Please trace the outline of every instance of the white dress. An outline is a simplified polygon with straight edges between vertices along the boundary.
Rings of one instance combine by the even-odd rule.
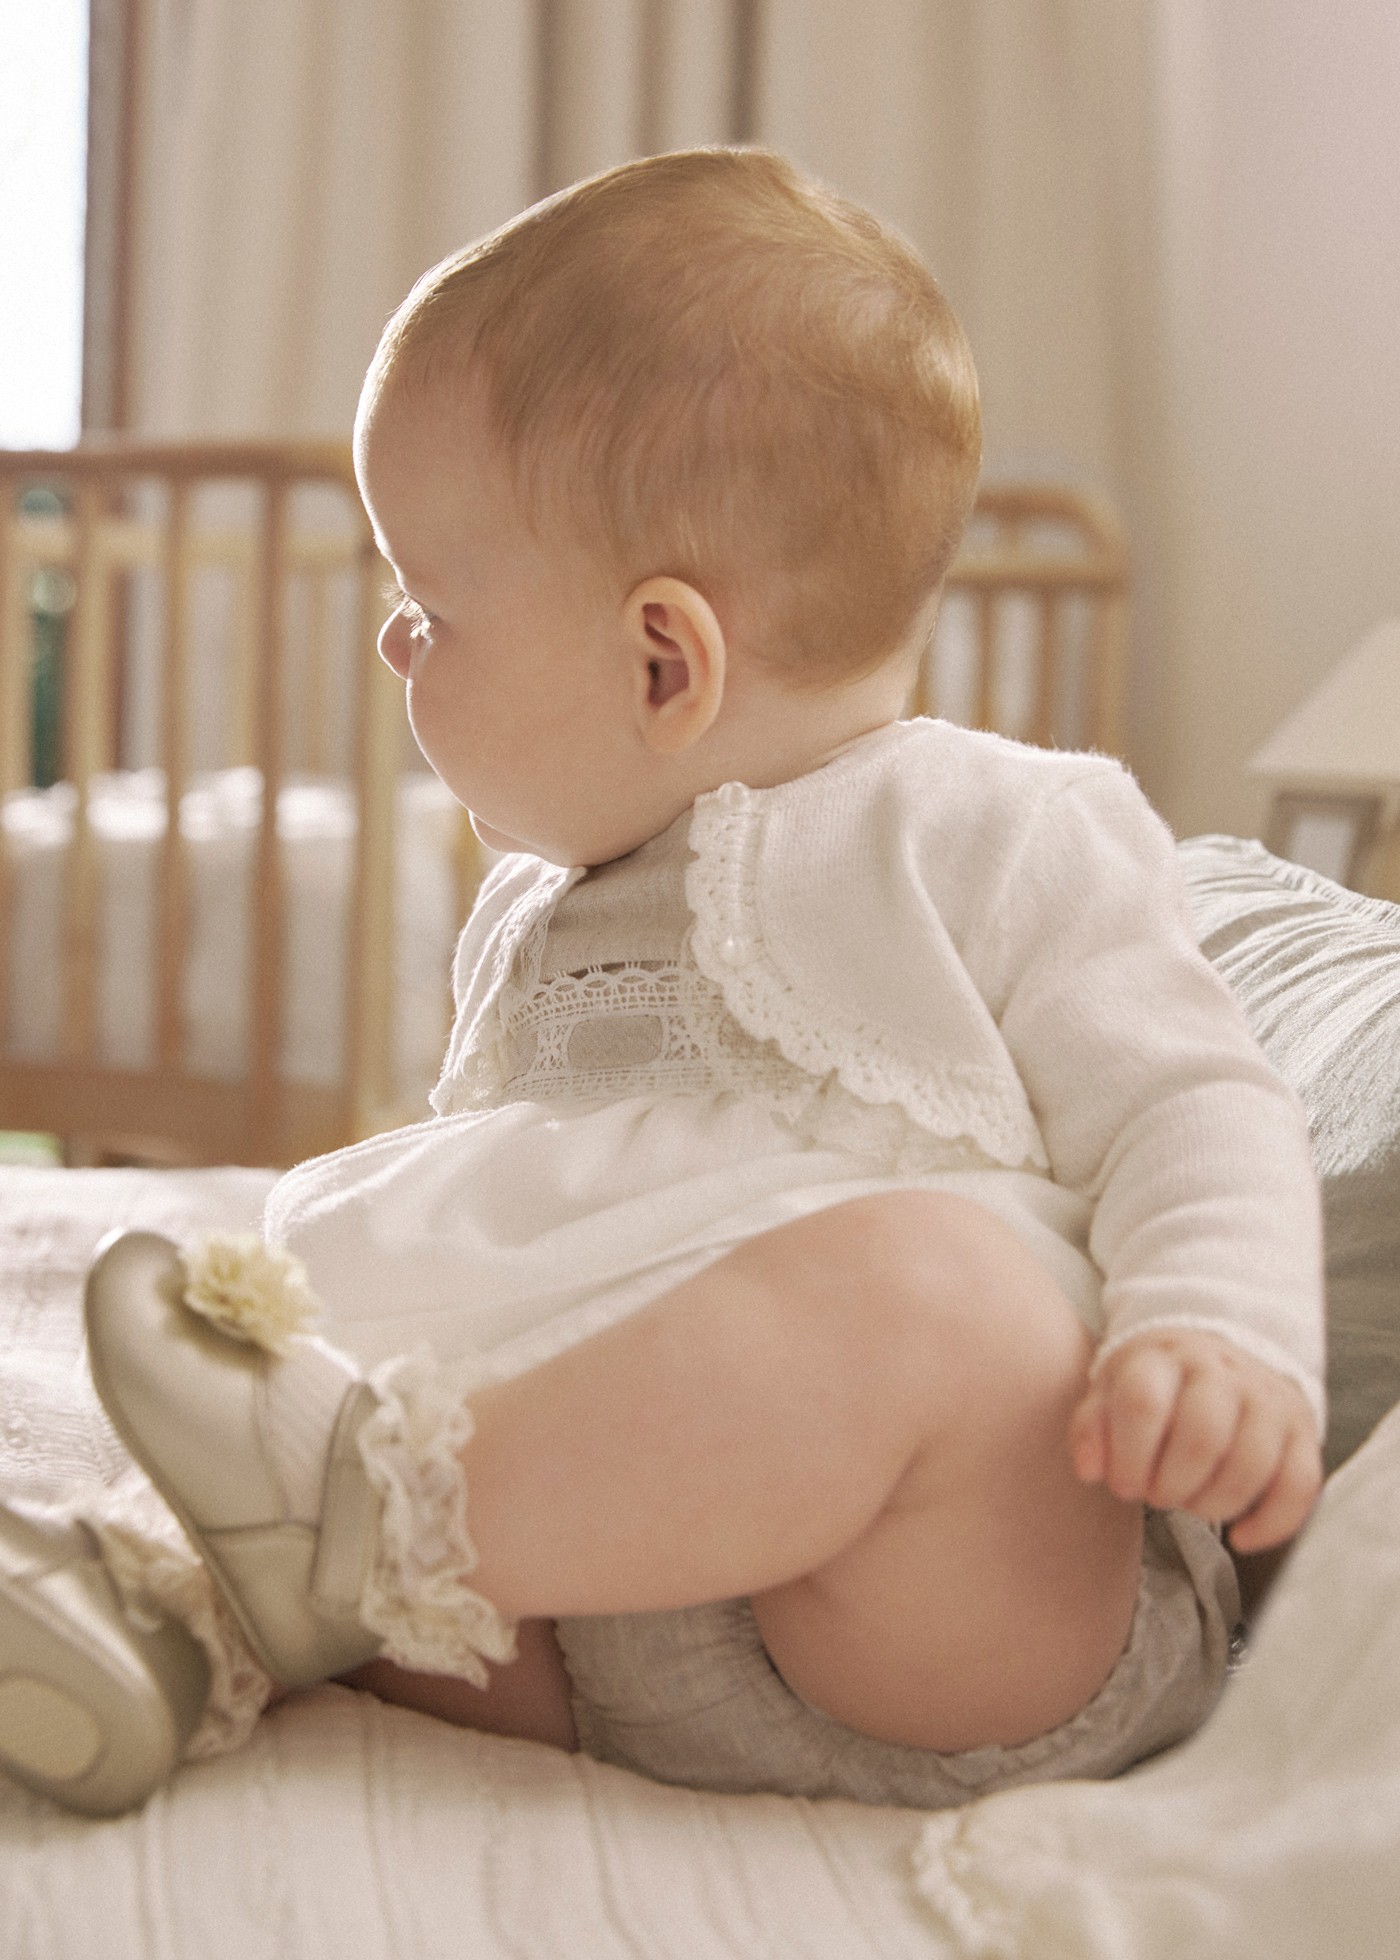
[[[328,1313],[322,1331],[368,1367],[425,1344],[439,1361],[480,1360],[483,1379],[513,1376],[625,1316],[753,1235],[847,1199],[899,1187],[961,1192],[1005,1218],[1063,1288],[1096,1338],[1102,1333],[1098,1276],[1085,1251],[1091,1206],[1040,1171],[997,1165],[970,1142],[934,1138],[897,1106],[865,1104],[831,1077],[817,1080],[741,1028],[693,959],[684,889],[689,812],[658,839],[573,883],[519,952],[502,1003],[505,1061],[487,1107],[450,1113],[297,1166],[270,1195],[265,1231],[304,1260]]]
[[[1104,758],[1034,750],[933,720],[876,729],[805,775],[766,790],[726,783],[636,854],[585,874],[520,854],[503,859],[484,886],[453,963],[457,1013],[430,1123],[295,1170],[274,1195],[266,1225],[306,1257],[330,1307],[330,1331],[371,1362],[410,1346],[517,1370],[629,1310],[754,1231],[867,1190],[922,1184],[964,1192],[1008,1219],[1074,1302],[1106,1355],[1146,1328],[1208,1328],[1298,1381],[1322,1421],[1322,1256],[1319,1196],[1302,1108],[1268,1067],[1233,998],[1193,942],[1171,838],[1124,770]]]
[[[832,1074],[818,1079],[742,1028],[693,957],[684,882],[690,815],[633,854],[571,883],[517,950],[488,1052],[492,1082],[474,1072],[471,1107],[297,1167],[273,1191],[266,1231],[303,1258],[328,1311],[325,1333],[370,1368],[424,1347],[438,1367],[415,1368],[415,1394],[513,1376],[614,1323],[751,1236],[843,1200],[900,1187],[963,1193],[1004,1218],[1056,1279],[1096,1338],[1102,1333],[1099,1277],[1085,1250],[1091,1205],[1040,1170],[996,1164],[971,1142],[934,1137],[897,1104],[863,1103]],[[943,1755],[862,1737],[801,1702],[775,1674],[745,1600],[720,1601],[679,1612],[573,1617],[556,1622],[584,1751],[670,1783],[935,1806],[1044,1776],[1111,1774],[1194,1728],[1218,1695],[1238,1601],[1228,1557],[1208,1526],[1186,1519],[1157,1522],[1147,1543],[1131,1640],[1105,1686],[1070,1722],[1022,1747]],[[469,1585],[446,1593],[444,1611],[419,1611],[411,1593],[392,1585],[361,1610],[405,1663],[479,1678],[477,1656],[509,1658],[511,1630]],[[408,1527],[393,1570],[417,1569],[414,1535]],[[467,1516],[457,1562],[464,1576],[474,1566]],[[457,1487],[450,1473],[422,1485]]]

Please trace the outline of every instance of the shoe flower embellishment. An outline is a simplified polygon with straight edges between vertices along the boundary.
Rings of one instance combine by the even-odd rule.
[[[186,1279],[183,1303],[229,1337],[284,1356],[293,1338],[320,1314],[321,1303],[312,1289],[303,1263],[282,1249],[268,1246],[256,1233],[211,1233],[194,1247],[181,1253]]]

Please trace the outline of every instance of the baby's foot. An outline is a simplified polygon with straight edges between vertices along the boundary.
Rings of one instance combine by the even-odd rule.
[[[0,1503],[0,1767],[26,1786],[76,1811],[95,1816],[115,1815],[140,1805],[170,1774],[201,1717],[208,1692],[209,1672],[203,1649],[183,1627],[169,1620],[143,1627],[128,1617],[88,1528],[12,1503]]]
[[[188,1274],[175,1246],[156,1234],[132,1232],[105,1241],[87,1278],[86,1306],[89,1355],[95,1386],[119,1434],[179,1518],[232,1607],[255,1654],[278,1683],[297,1688],[341,1673],[377,1655],[382,1643],[358,1618],[358,1602],[377,1534],[381,1502],[367,1480],[356,1447],[358,1431],[379,1400],[346,1358],[325,1343],[297,1333],[280,1340],[280,1353],[221,1331],[185,1303]]]

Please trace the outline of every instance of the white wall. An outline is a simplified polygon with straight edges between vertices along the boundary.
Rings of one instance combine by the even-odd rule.
[[[1150,774],[1166,812],[1181,831],[1218,828],[1256,835],[1267,793],[1243,772],[1244,758],[1372,622],[1400,610],[1400,8],[1391,0],[1165,0],[1158,9],[1168,117],[1163,126],[1172,361],[1167,535],[1163,543],[1166,666],[1154,686],[1157,726],[1149,738]]]
[[[1244,774],[1245,757],[1369,623],[1400,608],[1400,0],[863,0],[763,0],[756,132],[903,226],[927,253],[969,328],[983,379],[989,468],[1065,476],[1108,494],[1124,513],[1136,554],[1132,755],[1146,788],[1179,831],[1258,828],[1264,792]],[[540,143],[566,175],[647,142],[697,140],[724,130],[721,72],[729,0],[554,0],[555,70],[540,102],[535,6],[517,0],[146,0],[151,31],[133,399],[140,426],[162,433],[345,430],[381,320],[424,264],[524,203],[540,173]],[[639,91],[640,37],[663,28],[665,89]]]
[[[1135,554],[1133,757],[1145,786],[1181,834],[1215,828],[1258,834],[1266,793],[1245,771],[1246,756],[1373,620],[1400,609],[1400,0],[870,0],[768,0],[763,133],[906,228],[928,255],[968,327],[979,360],[990,471],[1065,474],[1109,494],[1126,516]]]

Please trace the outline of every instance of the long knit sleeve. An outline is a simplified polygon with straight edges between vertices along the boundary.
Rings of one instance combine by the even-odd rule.
[[[1124,772],[1097,764],[1044,799],[988,900],[985,925],[968,958],[1027,1089],[1056,1180],[1086,1193],[1095,1203],[1089,1250],[1105,1276],[1106,1351],[1147,1327],[1204,1327],[1220,1334],[1301,1383],[1322,1421],[1322,1256],[1319,1200],[1302,1109],[1261,1055],[1230,992],[1194,945],[1171,837]]]
[[[770,789],[728,784],[697,799],[687,839],[694,858],[685,875],[694,961],[745,1034],[774,1048],[815,1083],[834,1083],[864,1105],[899,1111],[928,1138],[971,1147],[986,1163],[1052,1179],[1092,1208],[1088,1249],[1104,1277],[1105,1352],[1144,1327],[1208,1327],[1300,1382],[1321,1418],[1323,1345],[1320,1205],[1302,1109],[1264,1059],[1232,995],[1194,944],[1172,838],[1124,769],[1102,757],[1057,754],[926,719],[879,729],[820,769]],[[441,1112],[481,1105],[513,957],[578,874],[519,858],[500,866],[461,942],[453,1041],[433,1105]]]

